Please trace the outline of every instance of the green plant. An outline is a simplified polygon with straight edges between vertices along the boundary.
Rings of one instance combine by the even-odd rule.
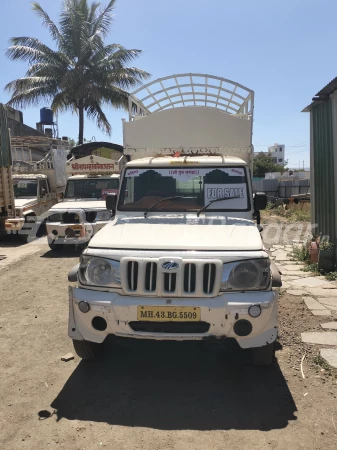
[[[313,362],[317,365],[321,367],[325,370],[329,372],[331,371],[331,368],[325,359],[319,354],[313,358]]]
[[[325,274],[326,279],[329,281],[333,281],[337,280],[337,273],[335,270],[334,272],[330,272]]]
[[[268,201],[265,209],[266,211],[270,211],[275,209],[275,206],[272,202]]]
[[[298,221],[309,221],[311,217],[310,213],[306,211],[296,210],[298,211],[292,211],[291,216],[293,220]]]
[[[84,114],[96,121],[98,127],[111,135],[111,126],[102,108],[108,106],[118,109],[128,109],[128,91],[141,83],[151,75],[135,67],[127,67],[142,51],[135,49],[129,50],[118,44],[106,45],[105,40],[109,35],[113,22],[113,11],[116,0],[110,0],[105,7],[96,1],[90,4],[88,0],[63,0],[59,26],[54,23],[44,9],[37,2],[32,4],[33,10],[41,19],[43,24],[48,30],[55,44],[53,49],[34,37],[15,37],[10,40],[11,44],[6,53],[11,60],[28,63],[29,67],[24,77],[12,81],[6,85],[5,89],[13,94],[8,104],[19,107],[37,106],[40,102],[51,105],[53,111],[70,111],[78,113],[79,121],[79,144],[83,144]]]
[[[328,251],[333,251],[334,247],[335,247],[333,243],[332,243],[327,240],[324,240],[319,243],[319,250]]]
[[[309,263],[299,270],[306,272],[311,272],[318,273],[318,263]]]
[[[295,246],[292,251],[291,256],[292,257],[297,260],[309,263],[310,261],[310,257],[308,245],[306,243],[299,246]]]

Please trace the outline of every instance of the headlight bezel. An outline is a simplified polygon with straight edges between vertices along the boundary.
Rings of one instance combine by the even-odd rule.
[[[110,220],[112,216],[110,211],[106,210],[102,210],[97,212],[95,220],[98,221],[106,221]],[[103,215],[105,217],[99,217]]]
[[[269,290],[271,286],[271,280],[270,260],[267,256],[267,258],[246,259],[228,263],[224,263],[223,268],[222,279],[220,287],[220,292],[244,292],[248,291],[252,292]],[[238,280],[236,279],[237,284],[233,283],[233,278],[235,275],[235,269],[237,270],[240,265],[246,265],[251,264],[254,268],[258,270],[258,274],[259,276],[254,283],[243,285],[244,284],[238,285]]]
[[[78,270],[79,277],[78,275],[79,283],[82,285],[90,287],[107,288],[121,288],[120,269],[120,261],[110,259],[98,256],[90,255],[81,255],[79,271]],[[110,282],[103,284],[93,282],[89,273],[88,272],[88,267],[90,271],[90,264],[97,264],[100,262],[103,264],[108,264],[110,268],[111,272]]]

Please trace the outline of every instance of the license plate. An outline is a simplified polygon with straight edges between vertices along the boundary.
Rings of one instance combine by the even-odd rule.
[[[196,322],[201,320],[201,313],[199,307],[174,307],[146,306],[138,306],[137,311],[137,319],[140,321],[167,322]]]

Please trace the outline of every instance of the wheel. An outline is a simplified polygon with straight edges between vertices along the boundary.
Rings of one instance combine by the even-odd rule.
[[[57,251],[62,250],[63,246],[63,244],[56,244],[54,240],[50,240],[48,237],[48,242],[49,248],[53,251]]]
[[[73,344],[76,354],[81,358],[85,360],[95,360],[98,358],[101,348],[101,344],[95,343],[88,341],[85,340],[81,341],[77,340],[73,340]]]
[[[252,348],[251,351],[252,356],[253,364],[257,366],[267,366],[271,364],[272,364],[274,358],[275,352],[275,343],[273,343],[260,347]]]

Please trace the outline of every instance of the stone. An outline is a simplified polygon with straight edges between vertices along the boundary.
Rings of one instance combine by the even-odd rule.
[[[325,359],[331,367],[337,368],[337,349],[321,349],[320,351],[321,357]]]
[[[331,311],[329,310],[311,310],[311,313],[316,316],[331,316]]]
[[[311,295],[315,296],[316,297],[332,297],[336,296],[336,290],[334,289],[325,288],[321,287],[312,287],[310,290]]]
[[[313,298],[311,297],[304,297],[303,299],[305,303],[310,310],[323,310],[327,309],[327,308]]]
[[[298,285],[296,286],[311,287],[319,287],[328,284],[328,282],[323,280],[318,279],[315,277],[305,277],[307,278],[295,280],[291,282],[292,286]]]
[[[337,330],[337,321],[332,321],[334,322],[329,322],[321,324],[321,327],[325,329],[330,329]]]
[[[304,267],[304,265],[302,264],[297,264],[299,265],[293,264],[287,264],[283,266],[287,271],[300,271],[300,269]],[[304,273],[303,272],[303,271],[300,272]]]
[[[285,252],[278,252],[278,251],[273,254],[273,255],[277,261],[285,261],[289,260],[289,257],[287,253]]]
[[[291,295],[297,296],[301,296],[307,294],[308,292],[302,289],[295,289],[297,290],[290,289],[289,291],[289,288],[286,292]]]
[[[67,362],[74,359],[74,355],[71,353],[69,353],[67,354],[62,357],[61,356],[61,361]]]
[[[331,331],[325,331],[321,332],[305,332],[301,333],[301,336],[302,342],[314,344],[326,345],[330,345],[332,346],[337,345],[337,332]]]
[[[322,297],[324,298],[320,298],[317,300],[326,305],[333,306],[337,308],[337,297],[332,297],[328,298]]]

